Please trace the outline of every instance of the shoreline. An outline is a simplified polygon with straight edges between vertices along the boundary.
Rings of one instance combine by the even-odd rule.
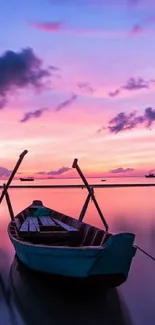
[[[86,186],[82,184],[69,185],[65,184],[67,185],[10,185],[9,188],[28,188],[79,188],[83,189],[87,187]],[[154,187],[155,185],[155,183],[149,184],[151,183],[145,184],[146,183],[138,184],[134,183],[136,184],[106,184],[108,185],[102,184],[89,184],[89,186],[92,186],[94,188],[111,188],[134,187]],[[0,188],[3,189],[3,185],[0,185]]]

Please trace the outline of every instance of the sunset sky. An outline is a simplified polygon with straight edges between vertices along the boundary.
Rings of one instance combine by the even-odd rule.
[[[70,177],[76,174],[71,168],[74,158],[78,158],[82,170],[89,176],[139,176],[155,168],[155,36],[155,2],[150,0],[31,0],[0,0],[1,5],[0,18],[0,164],[0,176],[8,175],[22,151],[27,148],[28,152],[19,171],[29,176],[44,177]]]

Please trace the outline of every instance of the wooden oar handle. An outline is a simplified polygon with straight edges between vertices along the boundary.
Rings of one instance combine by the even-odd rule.
[[[28,150],[24,150],[20,155],[21,156],[19,156],[22,160],[27,153],[28,153]]]
[[[2,192],[0,199],[0,205],[9,187],[11,182],[15,175],[24,157],[28,152],[27,150],[24,150],[20,155],[18,160],[8,180],[8,181],[5,186]]]
[[[76,158],[75,158],[72,165],[72,168],[76,168],[78,164],[76,163],[78,163],[78,159]]]
[[[72,168],[76,168],[77,171],[84,183],[94,203],[98,212],[103,223],[105,227],[106,231],[108,231],[108,225],[103,215],[101,210],[95,197],[94,192],[92,189],[92,188],[88,183],[79,166],[78,165],[78,160],[79,159],[75,158],[72,165]]]

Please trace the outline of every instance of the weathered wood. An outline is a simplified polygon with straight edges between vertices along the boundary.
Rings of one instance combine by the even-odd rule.
[[[85,232],[82,242],[81,246],[83,246],[87,236],[88,236],[88,235],[90,228],[93,228],[89,225],[88,224],[85,228]]]
[[[48,216],[42,216],[40,217],[39,218],[39,219],[42,224],[42,225],[47,227],[52,226],[52,227],[56,226],[55,222]]]
[[[14,219],[14,215],[11,203],[10,198],[7,190],[5,194],[7,204],[8,206],[8,208],[12,222]],[[6,186],[4,182],[3,187],[5,190],[5,186]]]
[[[77,171],[84,183],[91,197],[98,212],[103,223],[105,227],[106,231],[108,231],[108,227],[109,228],[107,223],[105,219],[99,206],[94,194],[94,191],[92,191],[92,188],[88,183],[79,166],[78,165],[78,159],[74,159],[74,161],[72,166],[74,169],[75,167]]]
[[[90,202],[91,195],[89,192],[85,202],[80,214],[79,219],[79,220],[81,223],[85,215],[86,211],[88,207],[89,202]],[[91,189],[93,193],[93,188],[91,188]]]
[[[36,230],[37,230],[34,222],[33,221],[32,217],[28,217],[27,220],[28,218],[29,231],[32,232],[36,232]]]
[[[17,218],[15,218],[14,221],[16,227],[19,231],[21,223],[19,219]]]
[[[27,217],[24,222],[22,224],[20,228],[20,232],[28,232],[29,221]]]
[[[35,226],[36,231],[40,231],[39,223],[38,222],[38,218],[36,217],[31,217],[31,219],[33,223]]]
[[[27,217],[23,223],[22,224],[20,230],[22,232],[26,232],[30,231],[31,232],[35,232],[40,231],[39,222],[38,224],[38,219],[34,217],[29,217],[31,216]]]
[[[25,150],[20,154],[20,155],[18,160],[9,178],[7,183],[6,183],[5,187],[2,192],[0,199],[0,205],[2,201],[12,181],[12,180],[14,177],[24,157],[27,153],[29,151]]]
[[[77,229],[73,227],[68,225],[57,219],[53,218],[52,218],[54,221],[56,223],[66,230],[71,232],[72,231],[79,231]]]

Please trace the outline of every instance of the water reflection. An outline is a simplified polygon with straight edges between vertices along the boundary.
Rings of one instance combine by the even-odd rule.
[[[25,290],[22,295],[23,304],[32,314],[33,304],[35,307],[35,315],[42,308],[45,316],[47,306],[47,315],[54,324],[58,319],[60,323],[65,324],[64,320],[69,323],[79,323],[102,324],[107,320],[113,324],[112,314],[116,315],[119,309],[119,316],[124,314],[125,307],[123,303],[124,300],[131,314],[133,325],[155,325],[155,311],[154,307],[155,295],[155,262],[151,260],[138,251],[132,263],[128,279],[118,290],[110,293],[106,296],[107,301],[105,304],[105,295],[101,289],[97,296],[90,294],[90,290],[86,291],[82,288],[80,292],[80,301],[74,291],[70,293],[68,287],[61,292],[62,288],[58,285],[52,284],[44,289],[42,284],[40,284],[43,278],[36,280],[27,280],[30,276],[25,276],[23,272],[16,272],[16,279],[18,279],[18,288]],[[136,244],[144,249],[155,257],[155,188],[125,188],[117,189],[95,189],[96,197],[108,222],[112,232],[128,231],[136,233]],[[34,189],[10,189],[10,195],[15,214],[30,204],[35,199],[39,199],[43,201],[45,205],[60,211],[76,218],[78,218],[87,193],[86,189],[50,189],[46,190]],[[0,262],[1,276],[2,280],[0,284],[0,325],[10,325],[13,318],[9,312],[7,301],[4,297],[4,293],[9,292],[8,283],[8,275],[14,254],[14,250],[9,240],[7,232],[7,227],[9,220],[8,210],[4,200],[0,207]],[[91,224],[102,228],[103,226],[92,202],[86,214],[85,221]],[[15,325],[22,324],[22,318],[20,317],[18,304],[14,304],[14,295],[11,295],[11,304],[16,318]],[[121,317],[120,324],[128,321]],[[109,311],[110,316],[106,316],[105,309]],[[40,321],[39,316],[33,324]],[[46,307],[43,303],[44,297],[46,301]],[[29,318],[26,324],[30,324]],[[52,302],[50,306],[49,301]]]
[[[29,270],[18,262],[17,258],[15,257],[11,268],[10,277],[10,283],[11,291],[16,303],[27,324],[38,324],[36,325],[49,324],[57,325],[64,324],[74,324],[105,325],[132,325],[130,317],[124,302],[121,299],[116,290],[106,291],[101,282],[96,287],[71,286],[66,280],[50,276],[45,276]]]

